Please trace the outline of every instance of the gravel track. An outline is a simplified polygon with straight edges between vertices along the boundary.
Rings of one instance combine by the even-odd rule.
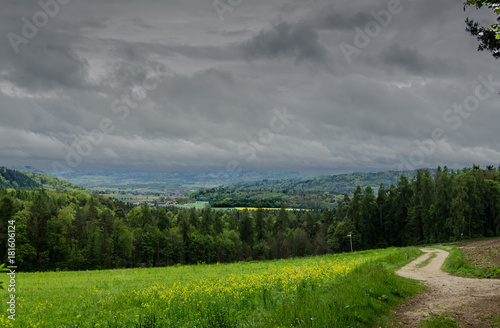
[[[403,327],[417,327],[421,320],[426,318],[432,313],[439,314],[444,312],[453,314],[459,321],[466,323],[468,327],[493,327],[490,320],[494,314],[500,314],[500,279],[479,279],[459,277],[443,272],[441,268],[449,253],[443,250],[435,249],[421,249],[426,253],[395,273],[401,276],[424,281],[431,290],[406,303],[396,311],[396,326]],[[417,265],[429,258],[431,253],[436,253],[436,257],[432,259],[428,265],[418,269]]]

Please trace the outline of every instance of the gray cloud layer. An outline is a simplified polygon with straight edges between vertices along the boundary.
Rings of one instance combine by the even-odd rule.
[[[494,20],[488,11],[463,11],[461,1],[402,0],[391,15],[390,7],[396,1],[339,1],[244,1],[238,6],[224,12],[222,22],[211,2],[187,1],[84,1],[41,0],[49,6],[45,10],[37,3],[0,0],[0,151],[1,165],[32,165],[44,168],[136,168],[163,170],[218,168],[224,170],[228,164],[244,169],[304,170],[327,169],[392,169],[444,165],[455,167],[500,163],[500,147],[497,141],[500,73],[498,63],[488,53],[478,53],[475,39],[466,34],[464,21],[467,15],[484,20]],[[494,87],[481,86],[490,74]],[[352,52],[345,57],[345,44]]]

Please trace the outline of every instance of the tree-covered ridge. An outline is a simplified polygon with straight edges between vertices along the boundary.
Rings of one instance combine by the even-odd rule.
[[[366,172],[348,173],[321,177],[305,180],[267,180],[240,182],[231,184],[216,188],[201,189],[190,194],[191,199],[199,201],[208,201],[212,207],[258,207],[279,208],[283,203],[292,208],[319,209],[333,208],[339,199],[343,198],[343,193],[352,194],[358,185],[363,189],[369,186],[376,192],[381,184],[388,188],[391,183],[396,183],[402,174],[410,179],[416,175],[418,171],[389,171],[387,172]]]
[[[31,178],[39,183],[44,189],[51,190],[55,190],[63,192],[72,192],[76,191],[89,193],[91,192],[84,188],[83,187],[77,186],[69,182],[62,179],[46,175],[42,175],[34,173],[27,173],[27,176],[31,177]]]
[[[290,208],[299,209],[322,209],[333,208],[336,202],[344,197],[341,193],[318,191],[301,191],[281,189],[274,190],[270,189],[237,189],[215,188],[208,188],[193,192],[189,197],[194,200],[201,201],[208,201],[212,207],[248,207],[279,208],[285,204]]]
[[[13,170],[8,169],[4,167],[0,167],[0,188],[28,189],[39,188],[41,187],[41,184],[23,173]]]
[[[38,173],[42,172],[31,167],[21,168],[14,170],[4,167],[0,167],[0,188],[11,189],[33,189],[42,188],[49,190],[58,190],[63,192],[82,191],[86,191],[86,189],[78,186],[76,186],[67,181],[54,177]]]
[[[252,212],[248,211],[151,207],[147,204],[136,207],[99,196],[79,192],[65,193],[43,190],[0,190],[0,253],[3,257],[0,261],[6,262],[6,232],[10,219],[16,224],[16,261],[24,270],[95,269],[139,266],[160,266],[178,264],[228,262],[252,259],[273,259],[350,251],[350,234],[355,250],[392,246],[403,246],[425,243],[454,241],[466,238],[500,236],[500,169],[474,167],[458,171],[438,168],[434,177],[429,171],[419,172],[410,180],[402,175],[399,180],[388,187],[381,185],[376,194],[371,187],[357,187],[351,197],[345,195],[334,210],[294,211],[266,211],[262,209]]]
[[[326,176],[322,176],[317,178],[304,180],[266,180],[234,183],[223,186],[223,188],[230,189],[252,189],[283,190],[310,191],[316,192],[321,191],[343,193],[350,193],[354,191],[358,185],[362,188],[369,186],[373,188],[378,188],[380,184],[384,184],[387,188],[391,183],[396,183],[402,174],[410,179],[417,174],[417,171],[387,171],[383,172],[364,172],[346,173]]]
[[[234,182],[249,181],[253,181],[265,179],[300,179],[318,175],[295,172],[274,172],[252,171],[227,172],[223,171],[192,171],[170,172],[160,172],[129,170],[77,170],[65,171],[49,170],[48,173],[55,176],[71,182],[74,184],[91,189],[113,189],[117,188],[134,189],[161,190],[188,191],[208,187],[213,187]]]

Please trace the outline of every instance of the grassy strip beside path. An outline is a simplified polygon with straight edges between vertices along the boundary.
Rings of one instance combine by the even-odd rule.
[[[456,275],[465,277],[482,278],[487,278],[486,274],[480,269],[468,263],[467,259],[464,256],[460,251],[460,250],[453,246],[433,246],[433,248],[438,248],[449,252],[449,255],[446,259],[443,265],[442,270],[445,272]]]

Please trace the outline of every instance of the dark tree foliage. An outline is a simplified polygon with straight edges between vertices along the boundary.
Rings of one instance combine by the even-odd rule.
[[[255,232],[253,219],[250,215],[247,209],[245,209],[242,213],[239,228],[240,237],[241,241],[249,245],[249,246],[253,246]]]
[[[486,27],[477,22],[472,19],[467,18],[465,22],[467,26],[466,29],[471,35],[476,37],[479,42],[478,51],[488,51],[492,53],[493,57],[497,59],[500,58],[500,32],[497,24],[493,24],[492,26]],[[492,10],[497,14],[500,15],[500,1],[480,0],[469,0],[464,3],[464,11],[469,6],[474,6],[478,9],[484,6]],[[500,16],[496,20],[500,22]]]
[[[439,167],[433,177],[429,171],[419,172],[409,181],[403,174],[397,184],[381,185],[376,192],[370,187],[356,187],[354,193],[337,202],[337,208],[332,210],[290,211],[283,206],[279,211],[260,208],[256,211],[219,210],[210,208],[198,209],[165,208],[142,205],[136,207],[100,196],[76,192],[65,193],[43,190],[0,190],[0,263],[7,262],[6,239],[9,221],[16,224],[16,262],[26,271],[107,269],[138,266],[147,267],[186,264],[242,261],[253,259],[264,260],[350,251],[351,239],[355,251],[373,248],[453,241],[467,238],[500,236],[500,168],[488,167],[484,169],[476,166],[457,171]]]
[[[8,188],[23,189],[38,188],[42,185],[32,179],[25,174],[17,171],[8,169],[4,167],[0,167],[0,188]]]

